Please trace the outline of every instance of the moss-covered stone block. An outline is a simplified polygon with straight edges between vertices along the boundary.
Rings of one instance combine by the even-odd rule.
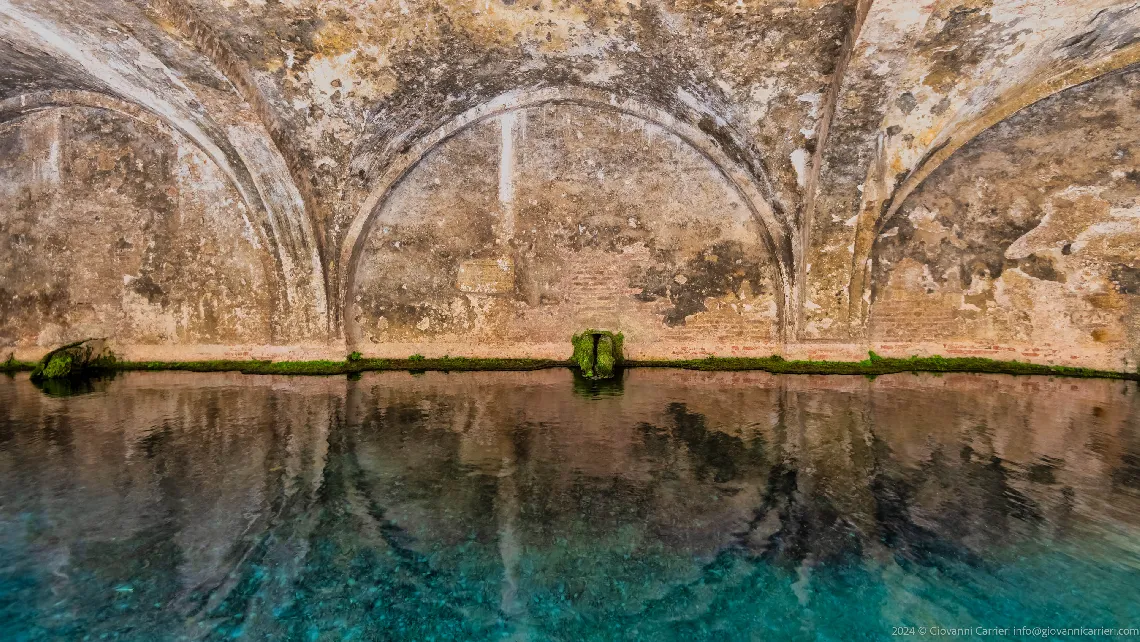
[[[616,362],[616,357],[614,351],[614,341],[612,337],[607,335],[600,335],[596,344],[595,375],[598,378],[613,378]]]
[[[612,378],[622,361],[623,334],[609,331],[589,329],[572,337],[573,352],[571,359],[579,368],[584,377],[597,379]]]
[[[593,356],[593,350],[594,342],[593,335],[586,332],[572,336],[572,341],[573,351],[571,359],[579,368],[584,376],[592,378],[594,375],[593,365],[594,361]]]
[[[116,358],[107,348],[104,339],[86,339],[60,347],[48,353],[38,362],[31,375],[32,381],[61,380],[79,378],[113,368]]]

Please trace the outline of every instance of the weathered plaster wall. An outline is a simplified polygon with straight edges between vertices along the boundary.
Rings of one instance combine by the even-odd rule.
[[[992,125],[1048,95],[1140,60],[1140,15],[1136,3],[1107,0],[943,0],[919,3],[908,0],[876,0],[867,3],[867,18],[853,47],[850,65],[839,81],[831,135],[818,160],[821,172],[808,235],[805,265],[813,276],[805,285],[804,340],[848,341],[865,339],[870,290],[871,248],[878,230],[917,186],[958,148]]]
[[[231,345],[233,355],[248,354],[251,348],[275,346],[302,355],[328,343],[327,308],[320,256],[305,206],[294,181],[259,116],[238,95],[230,79],[210,61],[208,52],[196,50],[166,23],[152,21],[132,3],[77,2],[0,3],[0,40],[6,43],[0,85],[0,122],[8,122],[43,109],[85,106],[117,112],[177,136],[214,166],[220,177],[218,190],[233,189],[238,197],[224,215],[241,221],[275,265],[270,295],[277,304],[263,313],[273,317],[276,333],[239,346],[228,341],[204,352],[181,339],[160,350],[150,350],[124,335],[119,352],[156,358],[223,352]],[[211,197],[226,200],[220,192]]]
[[[284,3],[193,1],[184,4],[234,47],[286,118],[305,133],[294,142],[315,164],[321,190],[340,194],[344,202],[331,205],[330,237],[335,240],[348,226],[347,220],[394,153],[466,110],[514,89],[547,86],[585,85],[653,103],[717,135],[740,161],[772,176],[771,193],[790,218],[796,209],[798,176],[792,154],[809,143],[820,115],[818,105],[855,4],[854,0],[761,0],[749,3],[640,2],[636,3],[494,2],[475,3],[428,0],[404,0],[363,4],[307,1]]]
[[[402,356],[418,351],[430,356],[476,352],[483,355],[566,357],[567,337],[590,327],[625,332],[630,356],[704,356],[727,344],[745,345],[758,354],[768,354],[779,341],[778,286],[760,222],[715,165],[682,140],[658,126],[627,115],[574,105],[546,105],[512,112],[479,123],[439,146],[395,189],[373,225],[355,282],[352,345],[366,354]]]
[[[179,219],[207,221],[223,249],[224,272],[260,274],[262,286],[230,294],[204,273],[186,270],[168,304],[188,309],[209,293],[226,321],[199,321],[150,307],[134,324],[64,325],[108,332],[129,354],[159,358],[215,356],[340,357],[352,349],[378,354],[427,353],[564,356],[570,334],[592,324],[626,330],[628,352],[638,356],[783,353],[793,357],[852,358],[876,351],[993,354],[1043,361],[1134,368],[1137,344],[1128,291],[1091,312],[1096,294],[1132,273],[1125,231],[1107,246],[1050,258],[1065,282],[1041,279],[1042,248],[1020,240],[1044,214],[1024,214],[1016,193],[1043,209],[1073,185],[1125,212],[1128,199],[1110,194],[1102,174],[1130,170],[1096,161],[1055,163],[1042,185],[1037,157],[1101,156],[1076,144],[1106,136],[1123,146],[1136,130],[1115,93],[1090,95],[1079,109],[1091,124],[1050,139],[1038,101],[1140,62],[1140,4],[1133,0],[778,0],[597,2],[412,0],[259,2],[238,0],[0,0],[0,120],[8,133],[36,110],[85,108],[122,114],[176,142],[172,176],[201,165],[218,180],[191,186],[208,206],[177,203],[151,217],[157,230]],[[908,275],[906,259],[931,267],[936,281],[951,263],[981,256],[1002,293],[978,310],[929,301],[970,289],[970,279],[931,288]],[[920,205],[967,246],[927,251],[876,239],[895,226],[901,244]],[[32,205],[0,207],[0,226],[36,219],[38,239],[73,236],[78,225],[39,201]],[[29,355],[66,333],[20,315],[0,320],[2,346]],[[0,275],[0,288],[13,292],[64,291],[72,270],[21,265]],[[42,189],[30,156],[4,151],[6,194]],[[972,165],[980,136],[1020,140],[1005,167]],[[1078,206],[1053,205],[1051,224],[1074,229],[1088,218]],[[107,310],[122,306],[118,281],[85,285]],[[503,182],[502,119],[513,119],[510,181]],[[93,199],[162,199],[144,180],[138,194],[93,193]],[[182,239],[169,251],[214,266]],[[509,263],[503,283],[483,284],[500,258]],[[971,214],[970,202],[994,201],[1001,214]],[[1025,133],[985,133],[1011,117]],[[114,234],[88,221],[91,239]],[[942,191],[956,204],[933,207]],[[1089,226],[1125,225],[1114,217]]]
[[[112,111],[88,108],[68,108],[35,112],[0,127],[0,196],[4,214],[0,221],[0,267],[5,275],[0,285],[0,342],[43,349],[87,337],[113,336],[120,344],[272,344],[276,334],[273,319],[276,272],[271,258],[253,231],[238,196],[210,161],[182,138]]]
[[[876,240],[870,331],[877,341],[971,341],[1008,346],[1022,355],[1055,357],[1073,354],[1119,368],[1133,369],[1140,360],[1140,142],[1135,125],[1140,119],[1140,71],[1107,76],[1038,103],[979,136],[933,173],[886,224]]]

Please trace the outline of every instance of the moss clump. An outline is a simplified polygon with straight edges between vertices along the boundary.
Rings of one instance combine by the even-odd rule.
[[[358,351],[354,351],[347,355],[346,361],[350,362],[354,362],[359,361],[363,358],[361,353]]]
[[[113,353],[106,349],[105,342],[100,339],[88,339],[60,347],[47,353],[35,366],[31,374],[31,381],[42,391],[50,396],[68,396],[94,391],[97,382],[113,374],[117,362]]]
[[[31,376],[34,381],[70,379],[77,379],[97,375],[115,368],[116,359],[113,353],[106,349],[102,339],[86,339],[60,347],[47,353],[34,368]]]
[[[616,359],[613,338],[608,335],[602,335],[598,337],[596,345],[595,376],[601,379],[608,379],[613,377],[616,363]]]
[[[573,353],[570,360],[578,366],[584,376],[588,378],[608,378],[613,377],[616,369],[622,362],[623,334],[609,331],[589,329],[572,337]]]
[[[74,360],[73,356],[67,352],[60,352],[53,355],[44,368],[40,371],[40,376],[46,379],[56,379],[68,377],[72,374],[72,368]]]
[[[573,353],[571,357],[571,361],[578,366],[584,376],[590,378],[594,377],[594,359],[593,355],[594,345],[594,336],[587,331],[573,336],[572,339]]]

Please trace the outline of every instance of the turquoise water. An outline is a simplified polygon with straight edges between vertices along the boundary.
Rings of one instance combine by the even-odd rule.
[[[1140,391],[1135,383],[984,375],[841,377],[632,370],[619,382],[598,386],[555,370],[530,373],[371,373],[358,379],[131,372],[65,397],[45,395],[22,376],[0,378],[0,640],[687,640],[1090,639],[1069,631],[1034,634],[1034,628],[1140,628]]]

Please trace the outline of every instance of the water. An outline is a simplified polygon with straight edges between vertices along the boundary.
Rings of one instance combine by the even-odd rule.
[[[956,639],[1017,638],[1012,627],[1140,627],[1140,391],[1135,383],[983,375],[838,377],[633,370],[620,383],[589,385],[563,369],[529,373],[372,373],[358,379],[131,372],[67,397],[45,395],[23,377],[0,377],[0,640],[94,640],[870,640],[967,632]],[[1011,628],[1005,638],[974,627]]]

